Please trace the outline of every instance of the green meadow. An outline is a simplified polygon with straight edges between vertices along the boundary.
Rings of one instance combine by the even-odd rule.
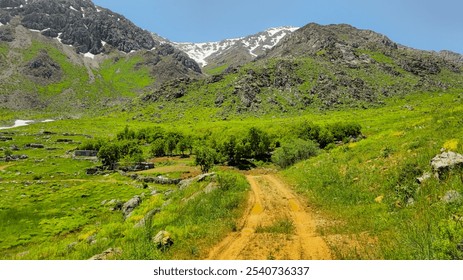
[[[141,108],[113,109],[95,117],[61,118],[56,114],[19,113],[7,110],[0,117],[0,125],[11,125],[15,119],[26,116],[37,121],[52,117],[56,121],[0,131],[0,136],[13,139],[0,142],[0,158],[9,153],[28,156],[24,159],[0,162],[0,259],[87,259],[110,248],[118,249],[109,259],[205,259],[210,249],[236,228],[246,206],[249,188],[239,164],[230,164],[231,160],[217,157],[211,169],[216,175],[182,189],[176,184],[160,184],[135,180],[129,175],[158,176],[174,179],[193,177],[201,173],[195,162],[195,152],[181,152],[179,146],[173,147],[171,153],[161,157],[154,156],[151,149],[155,142],[136,140],[143,159],[155,162],[155,169],[141,172],[104,171],[96,175],[87,175],[86,169],[102,165],[97,158],[84,159],[73,157],[73,151],[84,144],[100,139],[108,143],[119,141],[118,136],[126,127],[139,135],[143,129],[161,129],[165,135],[192,136],[195,147],[206,145],[220,152],[224,144],[235,136],[241,137],[254,129],[266,137],[268,151],[274,152],[286,143],[302,137],[308,124],[330,128],[339,123],[354,123],[360,125],[363,137],[330,143],[285,168],[275,165],[271,160],[257,153],[254,159],[246,161],[246,168],[271,169],[281,174],[321,219],[318,229],[337,259],[461,259],[463,255],[463,199],[446,204],[441,198],[449,191],[463,192],[463,171],[456,168],[440,179],[432,177],[420,185],[415,180],[425,172],[431,172],[430,160],[443,149],[463,153],[463,90],[451,90],[447,92],[427,92],[387,98],[384,105],[366,109],[348,108],[341,110],[307,110],[302,112],[257,117],[250,113],[223,119],[217,116],[216,108],[186,108],[181,114],[168,106],[161,108],[152,105]],[[112,211],[110,201],[126,202],[138,194],[143,202],[126,218],[119,210]],[[151,239],[161,230],[168,231],[174,243],[169,247],[157,246]],[[260,228],[264,232],[284,232],[293,230],[286,220],[271,228]],[[112,68],[102,66],[102,79],[111,79]],[[128,61],[121,61],[119,67],[132,67]],[[166,117],[151,119],[147,117],[159,113]],[[41,144],[43,148],[29,148],[30,143]],[[124,91],[132,90],[129,83]],[[149,215],[155,209],[157,214]]]

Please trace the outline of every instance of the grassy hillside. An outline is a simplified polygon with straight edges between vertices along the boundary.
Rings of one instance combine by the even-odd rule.
[[[463,238],[463,229],[459,221],[462,211],[462,202],[444,203],[441,198],[451,189],[463,193],[462,172],[456,170],[440,181],[432,178],[421,185],[415,184],[415,178],[430,169],[429,161],[444,148],[463,153],[461,125],[460,118],[463,108],[461,91],[456,90],[446,93],[416,93],[403,98],[385,99],[386,104],[378,108],[307,112],[298,116],[267,118],[244,117],[232,120],[211,122],[208,114],[212,108],[185,114],[180,122],[155,123],[138,118],[139,113],[129,110],[109,116],[42,123],[0,132],[14,139],[0,142],[3,153],[14,144],[21,150],[12,152],[17,155],[26,154],[28,159],[0,163],[1,210],[1,255],[6,259],[85,259],[111,248],[119,249],[110,258],[138,259],[205,258],[209,248],[218,242],[230,231],[235,230],[237,220],[244,208],[247,187],[243,177],[232,170],[219,174],[218,184],[229,187],[216,189],[209,193],[201,192],[213,181],[207,180],[183,190],[174,185],[145,184],[117,173],[86,175],[85,169],[99,164],[92,161],[75,159],[69,151],[94,137],[115,138],[127,125],[134,130],[159,126],[167,131],[176,131],[219,142],[227,135],[244,135],[252,126],[264,131],[275,141],[295,136],[299,128],[308,122],[326,125],[348,120],[361,124],[366,139],[319,151],[317,156],[280,171],[294,187],[325,220],[318,228],[330,245],[337,258],[384,259],[458,259],[462,257],[458,247]],[[192,159],[163,158],[155,160],[157,168],[143,175],[161,175],[174,178],[195,176],[199,171]],[[120,211],[111,211],[107,201],[115,200],[126,201],[136,195],[144,197],[141,204],[126,221]],[[168,230],[172,235],[175,244],[168,250],[159,249],[149,240],[161,230]],[[162,208],[146,226],[134,227],[150,210]],[[28,143],[45,144],[45,149],[25,148]],[[151,158],[149,145],[142,147],[144,158]],[[255,163],[274,169],[270,163]],[[73,142],[58,142],[65,137]]]

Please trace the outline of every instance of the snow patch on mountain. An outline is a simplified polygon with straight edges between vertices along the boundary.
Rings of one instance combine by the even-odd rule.
[[[238,49],[246,49],[249,54],[253,57],[257,57],[258,55],[262,54],[267,50],[272,48],[280,42],[284,37],[298,29],[297,27],[278,27],[276,28],[271,28],[265,31],[256,34],[241,38],[229,39],[217,42],[197,43],[173,43],[177,48],[185,52],[201,66],[204,67],[208,64],[208,59],[212,57],[216,57],[223,53],[231,51],[235,48]]]

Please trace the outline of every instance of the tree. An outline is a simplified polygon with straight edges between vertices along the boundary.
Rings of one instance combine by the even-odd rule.
[[[165,150],[165,142],[163,138],[157,138],[153,143],[151,148],[151,152],[152,156],[157,157],[162,157],[166,155]]]
[[[253,127],[249,130],[248,134],[247,139],[246,139],[249,144],[251,153],[250,156],[256,159],[264,159],[268,158],[270,149],[270,138],[267,133],[257,128]]]
[[[173,156],[173,153],[176,148],[177,144],[176,138],[175,138],[172,136],[168,136],[165,140],[165,150],[168,155]]]
[[[101,159],[103,166],[114,170],[116,167],[117,163],[121,157],[120,146],[114,143],[105,143],[100,149],[98,153],[98,157]]]
[[[306,141],[301,139],[291,139],[291,140],[284,142],[281,147],[276,149],[272,156],[272,162],[279,166],[283,168],[290,166],[299,161],[304,160],[316,155],[319,149],[317,144],[310,140]]]
[[[205,146],[200,146],[195,149],[196,158],[195,159],[195,164],[200,166],[202,172],[205,173],[209,172],[209,171],[214,165],[215,161],[217,157],[217,154],[215,150],[209,147]]]

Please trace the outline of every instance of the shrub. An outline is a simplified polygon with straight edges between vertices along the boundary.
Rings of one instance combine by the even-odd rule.
[[[93,139],[90,139],[85,141],[81,144],[79,145],[77,149],[80,150],[94,150],[99,151],[101,147],[105,144],[106,140],[105,140],[101,138],[97,138]]]
[[[272,156],[272,162],[279,166],[283,168],[289,167],[299,161],[304,160],[316,155],[318,151],[318,145],[312,141],[307,141],[300,139],[292,139],[287,142],[282,144],[280,148],[277,148]]]
[[[340,141],[347,142],[349,138],[353,137],[357,137],[361,135],[361,127],[359,124],[355,123],[342,123],[338,122],[330,125],[326,128],[331,132],[335,141]]]

